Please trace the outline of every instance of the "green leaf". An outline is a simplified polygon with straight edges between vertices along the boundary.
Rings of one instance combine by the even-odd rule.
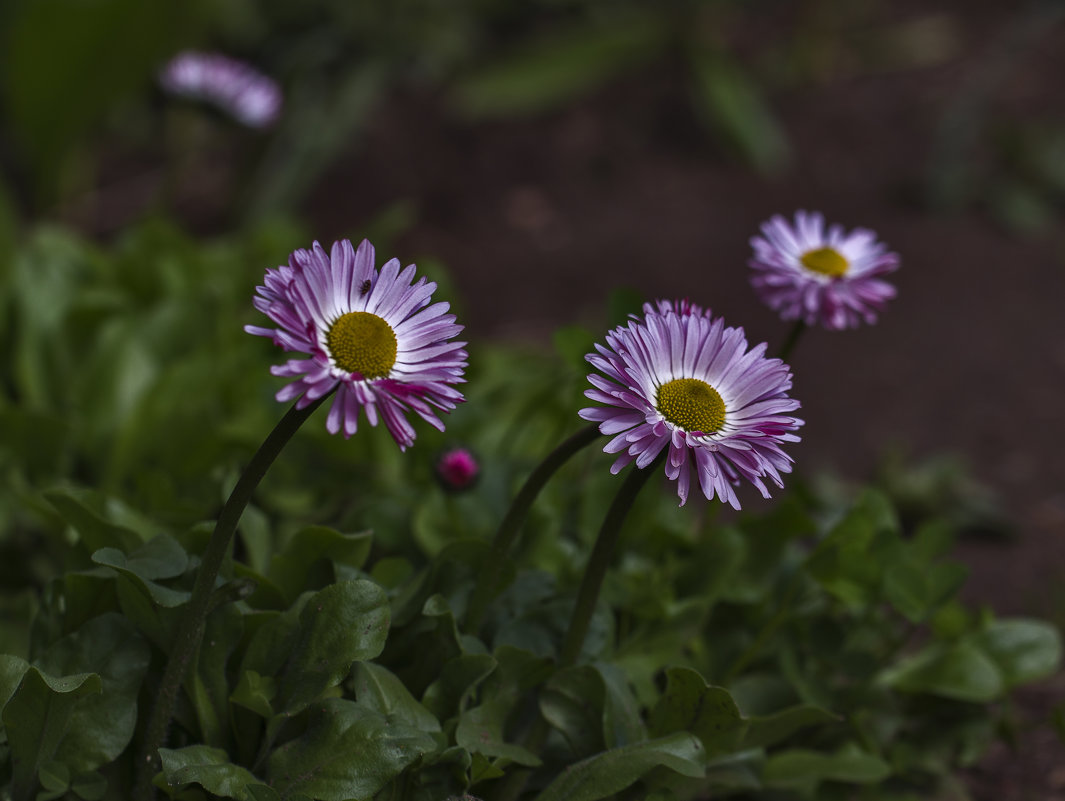
[[[253,797],[248,791],[248,785],[261,785],[262,781],[245,768],[232,763],[224,750],[203,745],[193,745],[178,749],[159,748],[159,754],[162,765],[162,787],[172,796],[190,784],[197,784],[214,795],[244,801]]]
[[[1000,698],[1005,688],[1002,672],[986,652],[971,641],[961,641],[950,645],[937,643],[889,668],[880,675],[879,680],[887,686],[908,692],[926,693],[968,702],[985,703]]]
[[[803,704],[782,710],[771,715],[749,718],[746,733],[740,746],[744,749],[765,748],[774,745],[786,739],[796,732],[809,727],[841,722],[842,718],[817,706]]]
[[[277,692],[277,682],[271,677],[262,677],[256,671],[246,670],[242,674],[237,686],[229,700],[256,713],[266,719],[270,719],[275,714],[271,703]]]
[[[1062,659],[1062,644],[1060,632],[1052,625],[1043,621],[1026,619],[995,620],[975,637],[976,644],[984,650],[1001,671],[1006,690],[1011,689],[1025,683],[1046,677],[1056,672],[1060,667]]]
[[[674,667],[666,671],[666,690],[652,711],[649,722],[649,730],[652,736],[661,736],[680,731],[690,732],[699,738],[707,755],[711,757],[735,751],[748,729],[733,698],[724,688],[708,685],[698,672],[687,668]]]
[[[108,521],[100,514],[92,509],[89,504],[98,501],[98,495],[82,490],[66,489],[43,492],[45,498],[52,504],[63,519],[76,530],[90,553],[95,552],[103,548],[116,548],[122,551],[131,551],[141,545],[147,537],[142,537],[136,532],[122,525]]]
[[[768,787],[783,788],[800,788],[815,787],[821,781],[833,781],[857,784],[877,784],[891,775],[891,768],[886,762],[877,756],[852,749],[844,749],[834,754],[802,749],[791,749],[773,755],[767,760],[763,773],[763,781]]]
[[[539,706],[544,718],[564,736],[575,754],[582,757],[605,750],[606,746],[603,734],[603,712],[606,692],[602,675],[590,665],[581,665],[564,669],[553,676],[539,694]]]
[[[240,642],[243,635],[244,626],[242,613],[232,604],[226,604],[214,610],[208,617],[197,655],[196,669],[188,678],[185,684],[193,703],[201,731],[201,741],[209,746],[222,747],[226,745],[225,734],[228,717],[229,682],[227,672],[227,666],[230,655]]]
[[[632,785],[653,768],[662,766],[689,778],[703,778],[705,757],[699,740],[691,734],[680,732],[664,737],[613,749],[567,767],[534,801],[596,801],[610,796]]]
[[[279,747],[269,757],[267,770],[270,783],[285,799],[298,792],[322,801],[346,801],[353,798],[370,798],[420,757],[436,750],[435,740],[431,735],[384,716],[355,702],[331,697],[316,708],[306,732],[302,736]]]
[[[528,43],[518,51],[461,80],[455,88],[454,101],[465,114],[477,117],[536,113],[559,105],[603,84],[621,72],[633,68],[656,49],[660,40],[660,29],[650,20],[644,19],[632,23],[626,22],[601,30],[582,29],[550,34]]]
[[[335,584],[318,592],[303,605],[299,620],[299,635],[290,657],[280,678],[276,707],[280,712],[291,714],[303,709],[329,688],[337,685],[348,675],[354,662],[372,659],[381,653],[388,632],[390,611],[387,599],[382,589],[372,582],[362,580]]]
[[[479,685],[497,666],[496,660],[490,654],[461,654],[446,661],[440,670],[438,678],[428,686],[423,695],[422,702],[438,720],[448,720],[463,711],[467,703]]]
[[[20,657],[3,653],[0,657],[0,710],[4,706],[16,691],[29,667],[29,663]]]
[[[329,573],[319,586],[308,586],[308,576],[314,573],[315,564],[321,562],[326,565],[333,561],[355,568],[361,568],[369,554],[373,538],[370,532],[343,533],[324,526],[310,526],[300,530],[292,537],[281,551],[272,558],[267,577],[285,594],[290,604],[302,592],[309,589],[316,589],[335,580],[330,566]]]
[[[2,717],[11,751],[12,765],[11,793],[14,801],[26,801],[35,787],[38,769],[40,765],[52,759],[67,731],[70,718],[80,698],[102,691],[101,677],[90,672],[55,678],[32,666],[26,672],[20,685],[3,709]]]
[[[740,66],[719,54],[704,51],[693,55],[693,73],[696,80],[696,104],[709,125],[720,133],[752,167],[765,175],[780,172],[790,160],[790,147],[785,133],[764,97],[760,88]]]
[[[131,741],[137,720],[137,698],[152,655],[148,644],[130,622],[117,613],[108,613],[88,621],[84,626],[54,643],[37,662],[41,669],[56,676],[91,671],[101,682],[101,693],[81,700],[70,712],[68,731],[56,752],[56,757],[78,773],[86,773],[117,759]]]
[[[178,577],[187,569],[188,555],[174,538],[162,533],[127,555],[117,548],[105,547],[93,553],[92,558],[95,563],[112,568],[127,577],[158,605],[169,608],[178,606],[186,602],[190,596],[190,592],[168,588],[154,580]]]
[[[413,697],[400,680],[386,668],[370,662],[357,662],[352,671],[352,686],[358,703],[379,713],[391,720],[398,720],[422,731],[429,732],[441,731],[440,723],[434,715]]]
[[[71,783],[71,789],[75,795],[84,801],[101,801],[104,797],[108,787],[108,781],[96,772],[75,776]]]
[[[506,741],[504,731],[506,719],[513,708],[514,700],[506,696],[497,696],[463,714],[460,719],[455,731],[455,743],[473,753],[492,758],[504,758],[521,765],[537,766],[542,763],[535,754],[522,746]]]
[[[603,678],[606,693],[604,701],[603,729],[607,748],[612,748],[645,740],[647,736],[646,729],[642,720],[639,705],[629,678],[625,671],[616,665],[597,662],[594,666]]]

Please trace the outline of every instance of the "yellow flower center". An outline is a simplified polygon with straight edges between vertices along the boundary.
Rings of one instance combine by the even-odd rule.
[[[831,277],[839,277],[845,274],[849,266],[847,259],[834,249],[827,247],[823,247],[804,253],[799,260],[807,270]]]
[[[680,378],[667,382],[659,387],[656,399],[656,407],[667,420],[680,428],[690,432],[714,433],[724,425],[726,414],[726,407],[719,393],[710,385],[702,380],[691,378]]]
[[[398,346],[396,335],[390,325],[379,316],[366,312],[348,312],[339,317],[331,326],[326,336],[327,347],[337,366],[350,373],[358,373],[367,379],[386,378],[396,361]]]

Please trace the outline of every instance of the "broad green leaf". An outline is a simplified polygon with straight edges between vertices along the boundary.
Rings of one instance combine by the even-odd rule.
[[[504,726],[509,713],[513,710],[514,698],[506,696],[497,696],[468,711],[461,716],[455,731],[455,743],[473,753],[492,758],[503,758],[521,765],[534,766],[541,764],[540,758],[521,745],[505,741]]]
[[[886,685],[907,692],[927,693],[953,699],[978,703],[985,703],[999,698],[1005,689],[1003,674],[986,652],[972,642],[964,640],[953,644],[936,643],[915,655],[884,671],[879,678]]]
[[[436,750],[436,743],[432,736],[395,720],[390,721],[382,715],[357,703],[343,699],[330,698],[317,705],[305,734],[275,749],[266,764],[269,782],[285,799],[298,792],[321,801],[346,801],[353,798],[370,798],[420,757]]]
[[[324,526],[310,526],[300,530],[292,537],[281,551],[272,558],[267,576],[286,596],[290,603],[303,591],[320,589],[322,585],[335,581],[329,561],[334,561],[360,569],[369,554],[373,538],[369,532],[343,533]],[[320,562],[328,568],[328,575],[322,576],[323,582],[318,586],[308,586],[308,579],[313,567]]]
[[[708,685],[699,673],[687,668],[674,667],[666,671],[666,691],[650,714],[649,729],[651,736],[660,736],[686,730],[699,738],[706,754],[711,757],[735,751],[746,732],[748,723],[741,717],[740,711],[730,694],[723,688]]]
[[[70,719],[80,699],[101,691],[102,683],[98,674],[84,673],[62,677],[53,677],[32,666],[26,672],[20,685],[4,708],[2,714],[12,758],[11,794],[14,801],[26,801],[36,786],[38,766],[52,759],[68,729]]]
[[[52,504],[63,519],[74,528],[90,553],[95,552],[103,548],[111,548],[123,551],[132,551],[141,545],[148,538],[124,526],[108,521],[89,506],[98,496],[85,491],[69,489],[46,491],[43,496]]]
[[[389,608],[386,596],[381,588],[369,581],[352,581],[331,585],[311,596],[303,606],[299,619],[299,635],[280,679],[276,708],[283,713],[293,713],[301,710],[329,688],[337,685],[348,675],[354,662],[372,659],[381,653],[389,627]]]
[[[606,692],[602,675],[591,665],[581,665],[564,669],[553,676],[540,692],[538,697],[540,710],[546,720],[563,735],[573,751],[579,758],[605,750],[606,746],[603,735],[603,710]]]
[[[790,749],[770,756],[765,765],[762,779],[767,786],[781,788],[802,788],[814,786],[823,780],[858,784],[877,784],[891,775],[891,767],[882,759],[874,755],[850,749],[845,749],[833,754],[804,749]]]
[[[461,654],[444,662],[436,680],[426,688],[422,698],[422,704],[439,720],[447,720],[459,714],[479,685],[497,666],[496,660],[490,654]]]
[[[88,621],[84,626],[54,643],[36,663],[41,669],[53,675],[66,675],[90,671],[101,680],[101,693],[82,699],[70,712],[68,731],[56,751],[57,758],[79,773],[86,773],[117,759],[131,741],[137,720],[138,694],[151,657],[149,645],[129,621],[116,613],[109,613]]]
[[[4,706],[15,692],[29,667],[29,663],[20,657],[3,653],[0,657],[0,710]]]
[[[261,785],[262,781],[245,768],[232,763],[224,750],[203,745],[193,745],[178,749],[159,748],[159,753],[162,765],[161,780],[157,781],[172,797],[189,784],[197,784],[214,795],[243,801],[254,798],[248,791],[248,785]]]
[[[433,732],[440,731],[440,723],[434,715],[413,697],[400,680],[385,668],[370,662],[358,662],[353,666],[351,684],[358,703],[380,713],[391,720],[398,720],[424,732]]]
[[[232,702],[248,709],[266,719],[272,718],[275,714],[272,705],[272,701],[277,691],[276,681],[271,677],[262,677],[256,671],[246,670],[242,674],[237,686],[230,697]]]
[[[172,589],[156,582],[155,579],[166,579],[180,576],[188,566],[188,555],[174,538],[162,533],[127,555],[117,548],[102,548],[93,553],[92,558],[95,563],[109,567],[125,575],[157,604],[164,607],[172,608],[187,602],[190,592]]]
[[[741,743],[742,749],[765,748],[785,740],[796,732],[809,727],[841,722],[841,718],[819,707],[807,704],[801,704],[769,715],[749,718],[747,722],[747,729]]]
[[[611,796],[632,785],[652,769],[662,766],[689,778],[703,778],[705,758],[699,739],[688,733],[678,732],[665,737],[612,749],[567,767],[534,801],[594,801]]]
[[[1006,689],[1011,689],[1022,684],[1049,676],[1060,668],[1062,657],[1062,644],[1060,632],[1052,625],[1043,621],[1027,619],[1007,619],[994,621],[975,637],[976,644],[983,649],[1000,669]]]
[[[613,748],[647,740],[647,732],[642,719],[639,705],[629,679],[624,670],[616,665],[599,662],[594,665],[604,681],[605,693],[603,713],[603,730],[606,747]]]

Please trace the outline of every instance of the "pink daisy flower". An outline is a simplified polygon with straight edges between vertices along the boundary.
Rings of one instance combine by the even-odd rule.
[[[863,321],[872,325],[887,301],[897,295],[894,286],[881,279],[883,275],[898,269],[899,257],[877,240],[874,232],[860,228],[847,233],[837,223],[827,227],[821,213],[798,211],[793,225],[778,214],[761,226],[762,236],[755,236],[750,241],[755,253],[749,263],[754,272],[751,282],[761,299],[785,320],[802,320],[809,325],[820,324],[827,329],[836,330],[856,327]]]
[[[610,470],[615,474],[632,461],[642,470],[667,448],[666,477],[676,481],[681,505],[687,500],[693,476],[707,499],[718,497],[738,509],[740,505],[734,488],[743,480],[751,482],[768,499],[765,477],[782,488],[781,474],[790,472],[792,459],[782,451],[781,444],[800,440],[793,432],[804,423],[790,414],[801,405],[786,394],[791,386],[791,372],[781,360],[766,358],[764,342],[749,351],[743,329],[730,327],[695,305],[660,302],[644,305],[645,314],[608,333],[605,346],[599,345],[586,359],[601,373],[587,376],[593,387],[585,392],[586,397],[603,405],[581,409],[581,418],[599,423],[600,432],[613,438],[603,447],[607,453],[621,453]]]
[[[374,247],[365,239],[355,251],[347,239],[335,243],[328,255],[317,241],[310,250],[293,251],[287,265],[267,270],[263,286],[258,286],[254,306],[279,327],[244,326],[247,333],[269,337],[283,349],[309,355],[271,368],[272,374],[295,379],[276,394],[279,402],[297,399],[299,409],[337,389],[326,422],[328,431],[350,437],[356,432],[360,410],[372,426],[377,424],[379,415],[402,450],[414,443],[415,433],[406,416],[411,411],[439,430],[445,428],[435,412],[452,410],[465,398],[453,385],[462,382],[467,355],[463,342],[449,341],[461,331],[446,302],[429,305],[436,285],[422,277],[414,284],[415,265],[401,269],[395,258],[376,270]]]

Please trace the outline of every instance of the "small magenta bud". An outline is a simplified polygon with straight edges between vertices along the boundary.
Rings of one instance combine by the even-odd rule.
[[[443,452],[436,462],[435,469],[437,479],[446,490],[453,492],[461,492],[471,488],[476,481],[480,470],[478,461],[468,449],[461,447],[452,447]]]

